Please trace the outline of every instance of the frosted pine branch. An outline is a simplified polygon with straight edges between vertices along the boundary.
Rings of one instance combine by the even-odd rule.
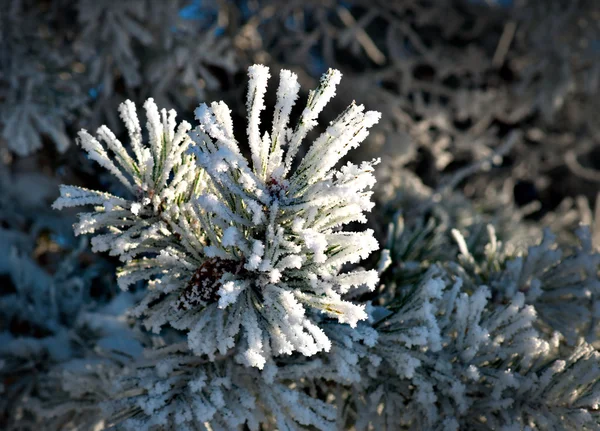
[[[204,361],[186,351],[185,345],[181,350],[171,346],[165,349],[149,352],[149,357],[128,374],[124,374],[117,382],[110,407],[112,419],[109,423],[119,424],[122,429],[141,430],[170,429],[193,430],[198,429],[229,430],[242,429],[244,425],[253,430],[264,428],[271,429],[294,430],[308,429],[335,430],[336,411],[334,407],[278,381],[266,381],[258,370],[240,365],[228,356],[220,357],[214,362]]]
[[[79,141],[90,157],[114,175],[132,195],[132,199],[63,185],[55,208],[93,204],[95,212],[81,214],[75,232],[97,234],[91,241],[96,251],[108,251],[127,263],[118,271],[119,284],[124,288],[141,280],[149,280],[150,291],[132,313],[143,318],[147,327],[157,331],[166,324],[187,332],[190,348],[197,354],[213,358],[239,345],[238,361],[261,369],[272,357],[297,352],[307,356],[330,349],[331,343],[320,324],[330,318],[353,327],[367,316],[363,306],[344,299],[343,295],[357,287],[374,288],[378,281],[376,270],[340,272],[345,265],[357,263],[379,247],[371,230],[350,233],[340,229],[349,222],[366,222],[365,212],[372,210],[373,162],[335,167],[340,159],[367,136],[369,128],[377,122],[380,115],[353,104],[330,124],[308,149],[295,170],[294,158],[308,131],[317,125],[317,117],[333,94],[342,74],[332,70],[323,76],[320,86],[311,93],[298,125],[289,126],[289,116],[299,91],[296,74],[282,70],[271,134],[259,129],[269,71],[265,66],[256,65],[249,68],[248,113],[248,138],[252,161],[243,156],[235,136],[229,108],[222,102],[201,105],[195,112],[200,125],[188,135],[189,125],[184,122],[176,129],[174,112],[159,111],[151,99],[145,103],[149,143],[142,143],[140,124],[132,102],[121,104],[121,116],[128,130],[133,156],[105,125],[98,130],[98,140],[82,130]]]

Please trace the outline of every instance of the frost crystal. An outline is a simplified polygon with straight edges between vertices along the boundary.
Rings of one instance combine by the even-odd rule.
[[[149,143],[142,143],[141,130],[134,106],[129,100],[120,106],[121,116],[128,130],[134,158],[106,126],[99,127],[98,137],[113,154],[111,158],[98,140],[82,130],[79,141],[92,158],[114,175],[132,195],[131,199],[65,185],[54,208],[95,204],[93,213],[80,214],[76,234],[105,231],[91,240],[95,250],[118,255],[125,264],[118,273],[122,289],[140,280],[149,280],[150,292],[133,312],[145,318],[146,326],[156,331],[166,324],[187,332],[189,347],[198,355],[226,354],[236,345],[242,345],[237,359],[243,364],[261,368],[274,356],[296,352],[309,356],[330,349],[331,341],[320,325],[329,318],[354,327],[368,316],[363,307],[343,298],[352,287],[374,288],[378,281],[377,270],[341,272],[345,265],[357,263],[379,247],[372,230],[351,233],[340,229],[350,222],[366,222],[365,212],[372,210],[373,162],[335,167],[341,158],[363,141],[381,115],[353,103],[322,132],[298,161],[294,162],[308,133],[317,126],[317,117],[334,94],[342,74],[331,69],[322,77],[319,87],[311,93],[295,128],[289,125],[291,112],[300,91],[296,75],[284,69],[281,73],[271,131],[260,131],[260,116],[270,74],[266,66],[256,65],[249,68],[247,135],[251,158],[244,158],[234,132],[229,108],[222,102],[200,105],[195,112],[200,125],[188,134],[190,127],[185,121],[176,129],[174,111],[158,111],[151,98],[145,103]]]

